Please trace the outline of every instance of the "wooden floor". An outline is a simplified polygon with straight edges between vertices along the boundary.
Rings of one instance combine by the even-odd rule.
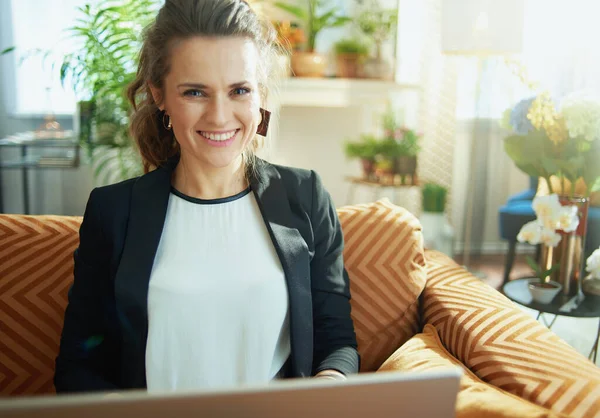
[[[472,256],[470,262],[469,270],[479,277],[485,282],[498,290],[502,285],[504,272],[505,254],[487,254],[489,255]],[[522,277],[530,274],[531,270],[527,264],[525,259],[525,255],[517,255],[511,273],[511,279]],[[457,263],[462,264],[463,259],[462,255],[458,255],[454,258]]]

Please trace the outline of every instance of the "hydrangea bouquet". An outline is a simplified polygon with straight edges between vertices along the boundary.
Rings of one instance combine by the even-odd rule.
[[[558,108],[547,93],[543,93],[538,96],[523,100],[504,113],[502,126],[512,134],[506,138],[504,144],[507,153],[519,169],[529,175],[546,179],[550,193],[554,193],[550,179],[554,175],[562,181],[564,191],[564,179],[574,184],[581,179],[585,182],[587,197],[593,192],[600,190],[600,115],[600,102],[577,94],[566,97]]]

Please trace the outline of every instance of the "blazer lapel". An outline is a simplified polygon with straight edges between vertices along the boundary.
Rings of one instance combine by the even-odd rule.
[[[115,278],[115,299],[120,319],[123,342],[122,352],[123,356],[122,373],[123,383],[129,388],[146,388],[145,353],[148,330],[148,307],[147,303],[149,282],[155,256],[160,240],[164,224],[170,194],[172,165],[169,164],[139,178],[134,185],[132,190],[129,217],[123,252]]]
[[[295,226],[297,220],[291,209],[287,192],[278,171],[270,164],[259,160],[260,164],[256,174],[251,181],[258,204],[284,271],[289,295],[289,310],[291,349],[291,372],[293,377],[305,377],[310,376],[312,369],[313,338],[312,331],[312,315],[310,277],[310,262],[308,248],[301,234]]]

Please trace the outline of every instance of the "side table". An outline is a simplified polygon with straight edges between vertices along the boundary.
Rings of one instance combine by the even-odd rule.
[[[579,318],[599,318],[599,322],[598,329],[594,343],[588,358],[596,364],[596,360],[598,349],[598,344],[600,337],[600,297],[592,295],[585,295],[585,299],[576,307],[568,312],[560,309],[573,297],[567,297],[561,294],[557,295],[551,303],[547,304],[541,304],[533,301],[528,289],[529,278],[520,278],[522,279],[511,280],[502,287],[503,294],[513,301],[528,308],[538,311],[537,321],[541,318],[542,314],[546,313],[554,315],[554,319],[547,325],[550,329],[559,316]]]

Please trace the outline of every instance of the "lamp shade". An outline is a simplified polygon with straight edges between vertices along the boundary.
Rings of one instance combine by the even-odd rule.
[[[521,53],[523,41],[524,0],[442,0],[442,14],[441,18],[442,28],[442,52],[451,55],[505,55]]]

